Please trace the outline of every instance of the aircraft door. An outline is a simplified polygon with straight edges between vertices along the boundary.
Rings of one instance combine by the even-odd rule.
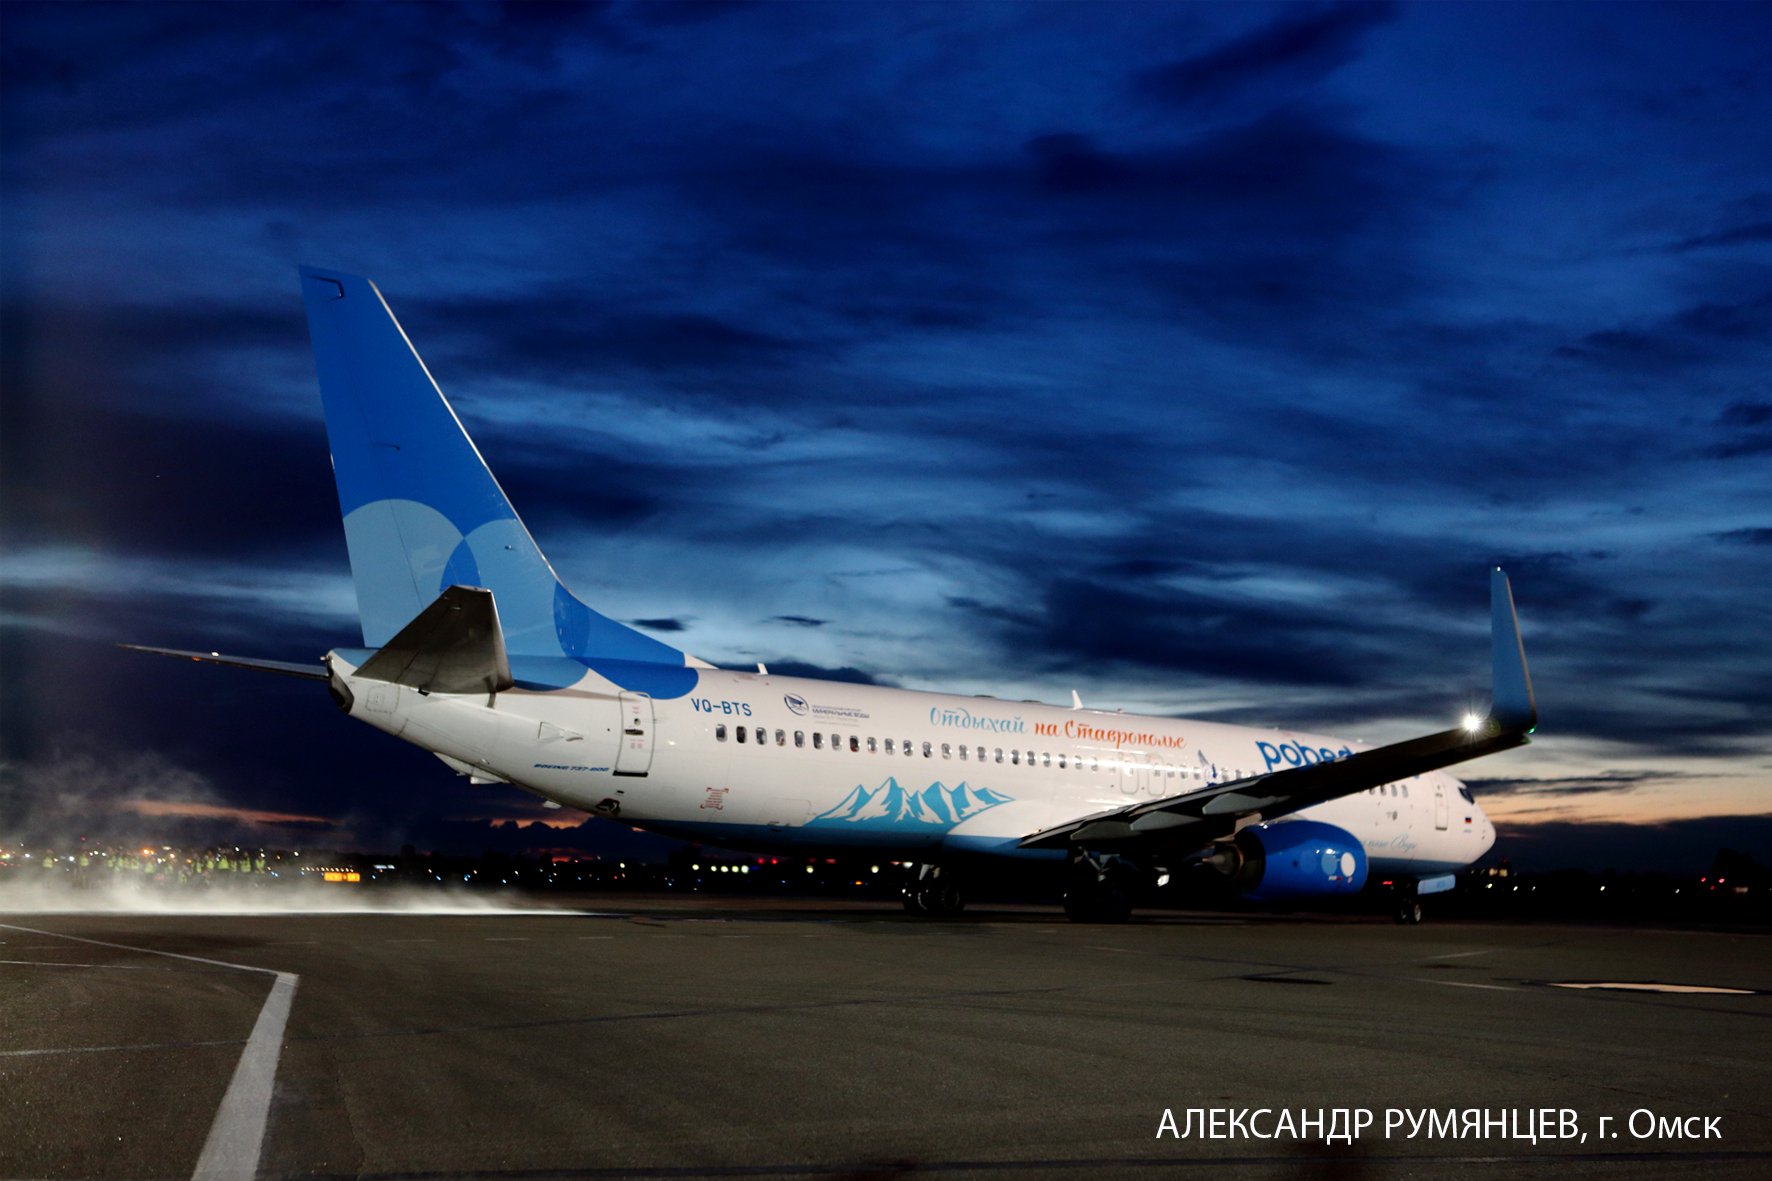
[[[654,719],[653,700],[648,694],[624,692],[620,695],[621,723],[621,740],[613,772],[615,775],[644,776],[648,774],[653,755],[654,735]]]
[[[1121,790],[1125,796],[1136,796],[1150,786],[1149,767],[1139,755],[1132,753],[1123,753],[1120,759]]]
[[[1444,784],[1435,784],[1434,811],[1435,829],[1443,831],[1448,828],[1449,820],[1449,809]]]

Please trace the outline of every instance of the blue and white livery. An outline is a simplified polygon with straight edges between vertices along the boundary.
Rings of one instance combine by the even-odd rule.
[[[846,684],[719,669],[598,613],[566,589],[520,520],[382,297],[366,278],[306,267],[301,276],[361,622],[363,646],[334,649],[319,667],[186,653],[180,655],[324,680],[349,716],[431,751],[457,772],[650,830],[739,849],[825,855],[863,851],[916,864],[905,902],[914,912],[948,913],[962,906],[964,875],[1003,857],[1048,859],[1067,865],[1066,912],[1076,919],[1122,919],[1140,877],[1195,865],[1258,899],[1309,899],[1354,894],[1380,878],[1402,884],[1400,918],[1419,919],[1418,895],[1452,886],[1452,875],[1492,847],[1494,830],[1469,791],[1440,768],[1527,743],[1537,715],[1506,575],[1492,572],[1494,703],[1488,715],[1442,732],[1376,749],[1324,735]]]

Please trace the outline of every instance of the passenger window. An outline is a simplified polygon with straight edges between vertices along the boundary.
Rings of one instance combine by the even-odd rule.
[[[951,758],[951,746],[947,743],[943,743],[941,746],[941,753],[943,758],[947,759]]]
[[[870,735],[867,740],[867,749],[870,754],[877,753],[876,739]]]
[[[1042,767],[1049,768],[1051,767],[1052,763],[1051,755],[1048,753],[1042,754]]]
[[[903,752],[906,757],[912,757],[914,753],[912,740],[906,739],[901,744]]]
[[[820,732],[814,732],[812,737],[814,749],[823,749],[823,734]]]
[[[884,739],[884,753],[888,755],[895,753],[894,748],[894,740],[890,738]]]
[[[932,757],[933,751],[932,743],[926,740],[922,745],[923,756],[926,758]]]
[[[1404,784],[1401,788],[1401,793],[1404,798],[1409,798],[1408,784]]]
[[[1010,759],[1011,765],[1020,765],[1020,751],[1013,749],[1010,752]]]
[[[786,742],[786,736],[783,730],[778,729],[775,733],[776,743],[777,747],[785,746]]]
[[[849,748],[852,753],[859,753],[861,746],[859,736],[851,735],[849,741]]]
[[[717,724],[715,728],[715,734],[717,741],[726,741],[727,737],[727,728],[725,724]]]
[[[803,731],[794,731],[794,744],[796,748],[803,748],[805,744],[805,735]]]
[[[746,742],[747,727],[738,726],[735,732],[736,740],[740,743]]]
[[[1003,752],[1001,748],[996,748],[994,756],[995,762],[999,764],[1003,763]]]
[[[961,761],[966,761],[968,758],[968,748],[964,743],[958,746],[958,755]]]
[[[1058,755],[1057,765],[1060,769],[1064,769],[1066,766],[1066,754],[1062,752]]]
[[[755,732],[755,740],[758,745],[766,745],[768,740],[768,734],[766,728],[759,726]]]

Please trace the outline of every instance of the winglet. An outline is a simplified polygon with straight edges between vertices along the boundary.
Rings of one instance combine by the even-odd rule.
[[[1492,571],[1493,702],[1489,718],[1501,729],[1531,734],[1537,723],[1537,710],[1528,672],[1509,580],[1499,567]]]

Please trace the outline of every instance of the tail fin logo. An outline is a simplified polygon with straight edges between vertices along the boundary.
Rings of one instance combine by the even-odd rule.
[[[492,591],[510,656],[571,660],[626,688],[662,697],[684,696],[697,680],[683,652],[593,611],[566,590],[511,506],[482,457],[377,289],[362,277],[303,267],[303,288],[365,645],[379,649],[452,585]]]

